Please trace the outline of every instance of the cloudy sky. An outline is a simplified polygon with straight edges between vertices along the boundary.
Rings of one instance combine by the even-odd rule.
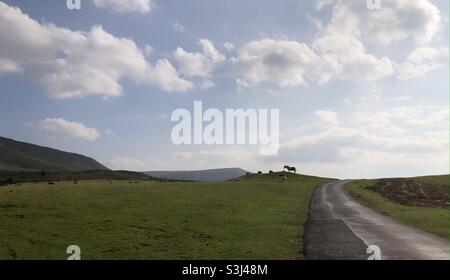
[[[449,135],[448,0],[381,0],[381,9],[369,9],[365,0],[324,0],[306,1],[232,0],[222,1],[200,0],[81,0],[81,10],[67,10],[66,0],[12,1],[0,1],[0,135],[24,141],[89,155],[114,169],[165,170],[241,167],[251,171],[279,170],[284,164],[294,165],[302,173],[343,178],[402,176],[449,173]],[[192,110],[194,100],[202,100],[205,108],[280,109],[281,150],[278,156],[262,157],[257,145],[174,145],[169,137],[172,129],[171,114],[177,107]]]

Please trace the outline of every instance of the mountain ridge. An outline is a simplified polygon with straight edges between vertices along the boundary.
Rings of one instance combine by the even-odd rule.
[[[99,170],[108,170],[108,168],[94,159],[90,157],[75,153],[63,151],[56,149],[20,141],[0,136],[0,170],[15,171],[76,171]]]

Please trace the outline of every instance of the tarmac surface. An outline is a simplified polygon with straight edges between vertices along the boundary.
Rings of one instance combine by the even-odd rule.
[[[306,224],[304,246],[306,259],[361,260],[368,259],[371,255],[384,260],[450,260],[450,249],[448,240],[400,223],[388,217],[378,213],[360,204],[352,199],[345,190],[344,186],[347,181],[339,181],[326,184],[317,188],[310,203],[310,211],[308,220]],[[376,245],[380,250],[378,254],[366,252],[371,245]]]

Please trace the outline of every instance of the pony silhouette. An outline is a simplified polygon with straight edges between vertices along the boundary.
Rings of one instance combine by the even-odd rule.
[[[286,169],[287,169],[288,172],[294,171],[292,172],[296,173],[296,168],[294,167],[290,167],[292,166],[285,165],[283,169],[283,170]]]

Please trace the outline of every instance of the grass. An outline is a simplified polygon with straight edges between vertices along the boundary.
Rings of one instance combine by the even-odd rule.
[[[450,175],[439,175],[437,176],[428,176],[418,177],[412,178],[412,179],[423,182],[434,184],[445,185],[449,185],[450,183]]]
[[[450,239],[450,209],[446,208],[417,207],[413,206],[406,206],[392,201],[383,197],[377,192],[365,188],[365,186],[374,184],[375,180],[359,180],[357,181],[353,181],[347,184],[346,187],[351,196],[377,211],[393,218],[405,224],[407,224],[442,237]],[[448,185],[448,175],[440,178],[436,177],[426,177],[412,178],[419,180],[424,180],[427,182],[434,182],[439,183],[444,182]]]
[[[67,171],[61,172],[51,172],[21,171],[10,171],[0,170],[0,186],[6,184],[9,180],[15,183],[34,182],[63,181],[78,180],[149,180],[156,179],[142,173],[129,171],[96,170],[83,171],[71,172]]]
[[[72,182],[55,182],[55,186],[45,183],[25,183],[0,187],[0,259],[66,259],[66,247],[73,244],[81,246],[82,259],[303,259],[302,243],[303,225],[307,218],[309,201],[315,187],[331,180],[321,178],[293,175],[289,175],[287,182],[283,182],[278,174],[244,176],[241,180],[217,183],[136,181],[132,182],[99,180]]]

